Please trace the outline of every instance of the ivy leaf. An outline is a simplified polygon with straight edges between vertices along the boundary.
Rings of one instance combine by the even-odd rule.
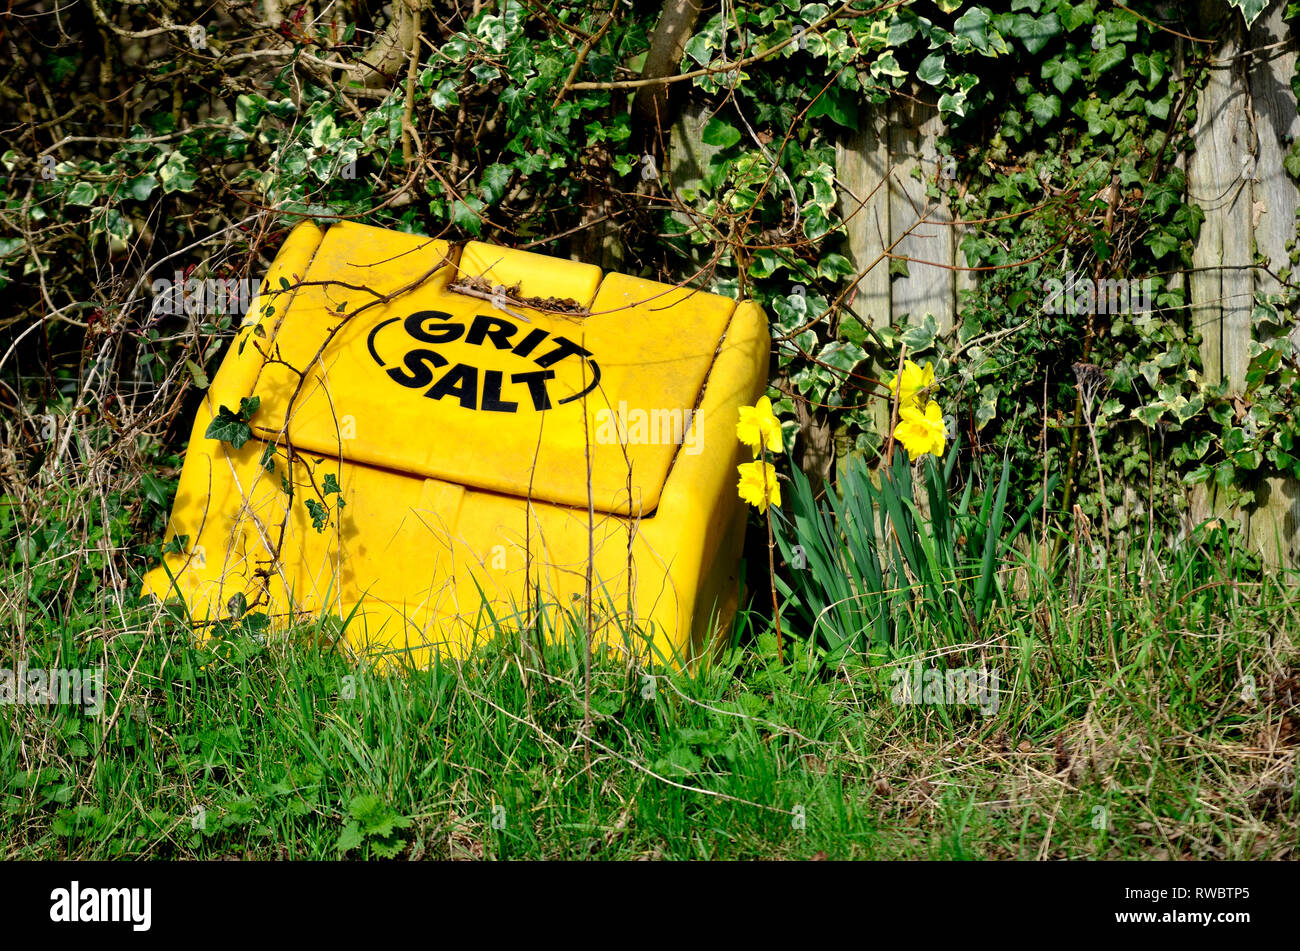
[[[938,328],[936,318],[928,312],[920,322],[911,321],[900,337],[911,353],[927,350],[932,346],[938,334]]]
[[[933,86],[939,85],[946,76],[945,57],[943,53],[932,53],[921,62],[917,69],[916,75],[919,80]]]
[[[1061,32],[1061,26],[1057,13],[1053,12],[1039,17],[1034,17],[1024,13],[1018,14],[1012,22],[1010,30],[1011,34],[1020,40],[1031,55],[1040,52],[1047,44],[1049,40]]]
[[[98,194],[94,186],[87,182],[77,182],[68,194],[67,203],[71,205],[88,206],[93,205]]]
[[[888,47],[895,47],[902,46],[915,36],[918,31],[918,18],[913,13],[896,17],[890,26],[887,42]]]
[[[495,163],[484,169],[480,188],[487,204],[495,204],[503,195],[513,175],[513,171],[509,166],[499,163]]]
[[[833,86],[822,93],[807,112],[810,119],[825,115],[841,126],[854,131],[859,131],[860,104],[855,96],[841,86]]]
[[[1241,11],[1246,21],[1248,28],[1255,21],[1268,5],[1268,0],[1229,0],[1229,4]]]
[[[1131,414],[1149,428],[1154,428],[1161,415],[1163,414],[1165,407],[1159,403],[1154,403],[1135,408]]]
[[[724,148],[728,148],[738,143],[741,139],[741,133],[734,126],[715,116],[707,124],[702,133],[703,143]]]
[[[966,94],[963,90],[956,93],[944,93],[940,98],[937,105],[942,115],[943,114],[953,113],[959,116],[965,116],[965,106]]]
[[[1152,231],[1145,237],[1144,242],[1156,258],[1161,258],[1178,250],[1180,243],[1177,238],[1165,231]]]
[[[449,78],[441,82],[430,98],[433,108],[440,111],[452,106],[459,106],[459,100],[456,90],[456,83]]]
[[[313,499],[307,499],[305,504],[311,518],[313,526],[318,533],[322,532],[328,523],[328,509],[319,502]]]
[[[229,443],[236,450],[240,449],[252,436],[249,420],[260,404],[260,397],[255,397],[241,399],[240,411],[237,413],[224,405],[220,406],[217,414],[210,423],[205,432],[205,437]]]
[[[340,494],[341,490],[335,474],[331,473],[324,476],[323,483],[322,494],[326,495],[331,494]]]
[[[1165,64],[1163,56],[1158,53],[1153,54],[1137,53],[1133,58],[1133,64],[1136,71],[1144,78],[1147,91],[1153,89],[1165,75]]]
[[[844,341],[832,341],[826,345],[817,356],[818,361],[847,374],[856,366],[867,358],[866,352],[860,347],[852,343]]]
[[[1074,81],[1082,77],[1082,68],[1077,60],[1070,58],[1057,58],[1044,62],[1041,73],[1043,79],[1051,81],[1054,87],[1061,93],[1066,93]]]
[[[1061,101],[1059,97],[1054,95],[1046,96],[1040,93],[1033,93],[1028,98],[1026,104],[1038,125],[1044,125],[1053,118],[1059,117],[1061,112]]]
[[[982,429],[997,416],[998,392],[994,384],[985,384],[980,392],[975,414],[975,418],[977,430]]]
[[[1153,100],[1147,101],[1144,108],[1148,115],[1161,120],[1167,119],[1172,103],[1172,97],[1167,95],[1159,100]]]
[[[480,235],[482,228],[482,218],[480,214],[485,205],[481,200],[472,196],[468,196],[464,200],[458,199],[452,205],[452,223],[470,234],[476,236]]]
[[[817,272],[819,277],[831,280],[839,280],[856,273],[856,269],[851,261],[842,254],[831,253],[824,256],[818,263]]]
[[[197,174],[188,167],[188,162],[185,156],[179,152],[172,152],[164,164],[159,168],[158,175],[162,182],[164,194],[169,194],[177,191],[188,192],[193,190],[197,182]]]
[[[1104,48],[1093,55],[1090,64],[1095,74],[1099,75],[1108,71],[1121,63],[1127,58],[1126,49],[1123,44],[1116,44]]]
[[[132,179],[128,184],[127,189],[132,198],[138,201],[146,201],[159,183],[153,175],[145,174]]]
[[[146,498],[160,508],[165,508],[168,495],[168,488],[166,483],[146,473],[142,475],[142,485],[145,491]]]
[[[968,40],[981,52],[988,52],[988,39],[987,30],[990,19],[988,12],[982,7],[973,7],[955,21],[953,28],[955,34]]]

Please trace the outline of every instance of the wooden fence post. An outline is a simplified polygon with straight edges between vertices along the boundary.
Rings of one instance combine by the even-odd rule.
[[[1289,267],[1287,244],[1297,235],[1296,213],[1300,206],[1300,190],[1282,165],[1288,145],[1300,135],[1300,115],[1291,83],[1296,67],[1296,50],[1284,17],[1283,4],[1277,3],[1250,28],[1249,47],[1259,51],[1248,61],[1247,74],[1256,141],[1252,212],[1256,250],[1274,273]],[[1275,565],[1300,566],[1300,483],[1292,476],[1265,475],[1256,490],[1256,505],[1250,513],[1248,536],[1251,546],[1263,552],[1266,561]],[[1278,293],[1282,286],[1266,270],[1255,271],[1255,292]],[[1300,345],[1300,321],[1291,336]],[[1249,345],[1249,325],[1245,330],[1243,346]]]

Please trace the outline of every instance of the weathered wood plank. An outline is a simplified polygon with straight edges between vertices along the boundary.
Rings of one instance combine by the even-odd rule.
[[[840,191],[840,211],[847,234],[847,254],[858,273],[870,268],[861,278],[849,303],[853,311],[873,327],[891,326],[893,311],[888,261],[883,257],[891,231],[888,175],[890,170],[885,112],[866,106],[860,114],[861,130],[836,143],[836,175]],[[889,408],[881,398],[871,409],[878,432],[885,432],[889,416]],[[869,373],[879,379],[886,379],[893,371],[874,362]]]
[[[1194,130],[1195,150],[1188,162],[1188,192],[1206,215],[1193,254],[1194,270],[1189,277],[1193,324],[1203,338],[1202,357],[1208,381],[1227,380],[1234,391],[1242,391],[1247,366],[1253,286],[1251,271],[1253,242],[1252,213],[1253,136],[1248,111],[1249,95],[1239,64],[1240,41],[1232,37],[1218,48],[1209,76],[1199,96]]]
[[[954,230],[951,226],[952,217],[945,200],[934,200],[927,195],[927,186],[937,182],[941,159],[936,144],[944,129],[937,107],[915,98],[899,101],[891,112],[889,126],[889,150],[892,167],[890,198],[891,238],[898,242],[893,253],[908,257],[908,275],[894,279],[892,287],[893,312],[897,319],[905,313],[915,320],[932,313],[942,334],[953,328],[955,316]]]
[[[714,113],[705,103],[690,99],[684,104],[670,131],[667,152],[667,175],[643,160],[642,176],[653,175],[659,178],[657,185],[670,191],[689,208],[713,159],[723,149],[703,141],[703,131]],[[671,216],[691,231],[699,227],[700,223],[684,212],[675,209]],[[693,245],[692,262],[698,269],[709,264],[702,251]]]
[[[1252,26],[1249,36],[1250,48],[1263,51],[1251,59],[1247,75],[1256,137],[1256,155],[1253,186],[1256,250],[1275,272],[1288,267],[1287,244],[1296,234],[1296,213],[1300,205],[1300,192],[1282,165],[1288,144],[1300,135],[1300,117],[1290,82],[1296,67],[1296,50],[1283,16],[1283,4],[1277,4]],[[1248,541],[1272,565],[1300,566],[1300,482],[1290,477],[1266,476],[1257,490],[1257,505],[1249,514]],[[1274,293],[1282,289],[1275,278],[1261,269],[1254,276],[1256,292]],[[1250,343],[1247,329],[1242,345]],[[1300,335],[1299,321],[1294,335]]]

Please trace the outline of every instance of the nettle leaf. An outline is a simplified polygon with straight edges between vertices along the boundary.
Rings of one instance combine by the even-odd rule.
[[[363,845],[364,838],[356,822],[350,820],[344,827],[336,843],[336,849],[341,854],[345,854]]]

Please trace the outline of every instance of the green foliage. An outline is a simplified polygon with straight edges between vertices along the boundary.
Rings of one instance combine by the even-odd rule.
[[[352,799],[348,807],[348,819],[338,839],[337,851],[344,855],[364,845],[375,855],[382,858],[392,858],[403,850],[405,843],[399,832],[411,826],[411,818],[399,814],[376,795],[359,795]]]
[[[1004,458],[998,480],[988,485],[975,506],[975,480],[968,481],[959,499],[950,495],[957,455],[953,446],[943,467],[930,455],[919,466],[925,495],[918,500],[905,451],[897,448],[892,465],[874,476],[860,459],[852,459],[839,481],[839,493],[817,500],[805,474],[794,468],[786,509],[779,509],[777,541],[788,570],[776,582],[803,630],[827,646],[833,658],[848,650],[867,652],[903,643],[918,625],[942,631],[947,640],[977,639],[1004,596],[1003,576],[1010,547],[1053,491],[1056,476],[1027,504],[1009,513],[1010,457]]]
[[[93,612],[83,629],[0,638],[0,666],[102,668],[105,694],[98,716],[75,705],[0,704],[0,857],[12,859],[618,858],[1035,858],[1150,858],[1166,848],[1198,858],[1283,858],[1298,846],[1300,803],[1289,780],[1297,652],[1278,633],[1278,621],[1297,611],[1296,591],[1261,576],[1223,529],[1188,539],[1164,558],[1167,579],[1143,594],[1136,572],[1121,587],[1085,580],[1077,598],[1046,574],[1027,569],[1024,597],[1007,601],[997,638],[951,641],[919,606],[908,642],[866,664],[849,655],[832,666],[818,650],[791,650],[778,665],[770,632],[751,640],[741,618],[740,645],[696,673],[629,670],[620,658],[593,659],[591,767],[583,752],[580,643],[548,644],[542,666],[510,632],[464,663],[380,674],[357,665],[323,638],[324,626],[302,626],[270,639],[257,615],[223,623],[201,646],[184,623],[127,605],[126,622],[106,635]],[[891,673],[913,663],[986,665],[1002,674],[998,710],[891,702]],[[1205,784],[1205,774],[1230,761],[1242,782]],[[976,790],[934,784],[939,771],[959,772]],[[1101,830],[1091,821],[1097,804],[1107,805],[1110,819]],[[1061,797],[1063,772],[1074,792]]]
[[[239,410],[235,412],[224,405],[220,406],[218,412],[205,431],[206,438],[227,442],[238,451],[252,436],[252,430],[249,424],[260,405],[260,396],[241,398]]]

